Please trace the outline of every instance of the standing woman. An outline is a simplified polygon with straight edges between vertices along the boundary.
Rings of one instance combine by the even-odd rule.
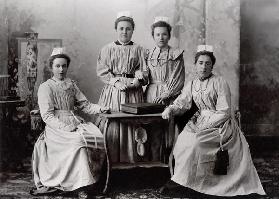
[[[99,178],[102,164],[104,159],[103,140],[102,136],[96,137],[96,135],[101,133],[97,127],[92,124],[84,123],[84,120],[74,114],[74,109],[77,108],[88,114],[95,114],[109,111],[107,108],[89,102],[77,86],[76,82],[66,77],[67,72],[70,62],[70,58],[67,54],[65,48],[54,48],[50,58],[50,67],[53,74],[52,78],[41,84],[38,90],[38,103],[42,119],[46,124],[44,132],[40,136],[35,144],[33,154],[32,163],[33,175],[36,188],[29,192],[34,195],[40,195],[63,191],[67,192],[79,189],[79,193],[85,197],[89,187],[97,182]]]
[[[145,94],[145,101],[152,103],[159,103],[163,104],[168,105],[179,95],[183,87],[185,79],[185,72],[183,54],[183,50],[179,49],[175,49],[168,45],[168,43],[171,37],[171,32],[172,28],[167,17],[156,17],[154,22],[151,27],[152,36],[155,42],[155,46],[149,50],[149,54],[147,60],[147,66],[149,77],[149,82],[146,89]],[[160,127],[160,124],[156,125],[154,123],[150,134],[152,142],[151,146],[152,158],[154,160],[159,160],[162,134],[162,131]],[[171,146],[172,140],[170,136],[175,136],[173,135],[168,135],[168,130],[166,136],[168,144],[167,145]]]
[[[183,87],[185,79],[185,72],[183,54],[183,50],[179,49],[175,49],[168,45],[168,43],[171,37],[171,32],[172,28],[167,17],[156,17],[154,22],[151,27],[152,36],[155,42],[155,47],[149,50],[149,54],[147,60],[147,66],[149,74],[149,83],[146,88],[145,97],[147,102],[156,103],[160,103],[168,105],[171,102],[179,95]]]
[[[190,109],[193,100],[198,108],[198,112],[193,119],[189,121],[183,130],[179,135],[175,144],[173,152],[175,160],[175,165],[174,174],[167,185],[160,190],[165,191],[172,184],[176,183],[183,186],[205,194],[217,196],[231,196],[255,194],[266,195],[264,191],[251,157],[248,144],[233,115],[231,115],[231,96],[229,87],[225,79],[212,73],[213,66],[215,63],[216,59],[213,53],[213,46],[202,45],[198,47],[198,51],[195,56],[195,62],[198,78],[191,81],[185,86],[182,92],[173,103],[162,114],[162,118],[167,119],[171,114],[175,115]]]
[[[129,11],[118,13],[115,23],[115,28],[117,35],[117,40],[103,47],[99,55],[97,63],[97,75],[105,84],[99,99],[99,105],[109,107],[111,111],[116,112],[120,111],[120,105],[124,103],[138,103],[143,102],[143,91],[142,86],[145,82],[140,78],[136,78],[136,76],[142,76],[140,71],[144,68],[144,52],[142,47],[132,41],[131,40],[135,26],[135,23]],[[135,162],[135,150],[133,146],[134,138],[133,132],[135,131],[132,125],[128,125],[117,122],[114,122],[109,124],[108,132],[108,146],[112,158],[112,162]],[[105,121],[100,119],[96,121],[101,130],[104,128]]]

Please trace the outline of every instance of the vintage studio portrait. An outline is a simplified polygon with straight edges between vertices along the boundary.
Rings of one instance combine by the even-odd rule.
[[[279,14],[279,0],[0,0],[0,198],[11,199],[173,199],[279,199],[279,194]]]

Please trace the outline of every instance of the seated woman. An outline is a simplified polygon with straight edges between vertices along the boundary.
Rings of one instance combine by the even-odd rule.
[[[151,27],[151,33],[155,43],[155,47],[149,50],[147,58],[147,67],[149,83],[146,88],[145,95],[145,101],[152,103],[159,103],[167,105],[173,101],[180,93],[183,87],[185,79],[185,70],[183,54],[183,50],[179,49],[175,49],[171,47],[168,43],[171,37],[171,32],[172,28],[169,23],[169,19],[166,17],[156,17]],[[152,155],[151,159],[158,161],[160,158],[160,148],[161,144],[162,132],[165,132],[161,128],[161,124],[153,124],[150,130],[149,136],[152,141],[151,145],[151,149]],[[166,133],[167,148],[171,147],[172,139],[173,135],[168,135],[168,131],[165,131]]]
[[[244,136],[231,113],[231,96],[229,87],[226,81],[220,76],[212,74],[212,70],[216,60],[213,54],[212,46],[204,45],[198,46],[198,51],[195,56],[195,62],[198,78],[191,81],[184,87],[182,92],[174,102],[161,114],[164,119],[169,118],[171,114],[180,114],[189,109],[190,109],[193,100],[199,109],[197,114],[187,124],[184,129],[180,134],[175,144],[173,152],[175,160],[174,174],[168,184],[159,191],[163,192],[176,183],[201,193],[217,196],[230,196],[255,194],[266,195],[264,191],[257,173],[252,161],[248,145]]]
[[[91,123],[84,123],[82,119],[74,114],[74,108],[79,108],[84,112],[90,114],[94,114],[108,111],[109,109],[89,102],[84,95],[79,89],[74,81],[66,77],[67,72],[70,62],[70,58],[67,54],[64,48],[54,48],[50,58],[50,67],[53,73],[53,77],[40,85],[38,92],[38,103],[42,119],[46,124],[44,132],[40,135],[34,147],[32,162],[33,175],[36,188],[29,192],[33,195],[39,195],[57,192],[66,192],[80,189],[80,194],[84,194],[89,187],[98,181],[103,160],[104,160],[103,139],[98,128]],[[86,186],[88,188],[79,189]]]

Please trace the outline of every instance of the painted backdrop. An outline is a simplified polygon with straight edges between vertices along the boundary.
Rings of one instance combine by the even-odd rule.
[[[216,49],[217,62],[215,72],[225,75],[229,81],[232,90],[234,106],[238,107],[238,77],[237,73],[238,69],[239,36],[239,0],[228,0],[224,1],[212,0],[119,0],[47,0],[0,0],[1,14],[6,21],[1,23],[5,28],[0,30],[0,34],[5,42],[6,35],[9,47],[13,46],[13,38],[18,37],[23,37],[25,32],[37,32],[40,39],[62,39],[63,45],[67,47],[73,60],[69,69],[69,76],[77,80],[80,87],[90,100],[96,103],[98,99],[103,84],[96,76],[96,62],[99,51],[105,44],[116,39],[114,24],[116,13],[123,10],[130,10],[133,14],[136,24],[136,28],[133,37],[134,41],[148,48],[153,46],[153,42],[150,31],[150,26],[153,21],[155,16],[161,15],[170,17],[173,28],[171,43],[174,47],[179,47],[185,50],[185,61],[187,74],[190,75],[193,70],[193,56],[197,45],[206,42],[213,45]],[[9,48],[9,56],[14,52]],[[10,62],[14,62],[12,56]]]

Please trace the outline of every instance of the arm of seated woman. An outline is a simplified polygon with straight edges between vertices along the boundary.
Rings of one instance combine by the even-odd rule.
[[[100,109],[100,112],[103,113],[111,113],[110,108],[108,107],[103,107],[103,105]]]
[[[173,111],[170,107],[168,107],[163,111],[162,116],[162,118],[165,119],[170,119],[172,117]]]
[[[202,130],[203,130],[211,128],[218,128],[224,124],[230,117],[230,115],[225,112],[218,111],[213,115],[212,115],[208,121],[199,127],[201,131]]]

